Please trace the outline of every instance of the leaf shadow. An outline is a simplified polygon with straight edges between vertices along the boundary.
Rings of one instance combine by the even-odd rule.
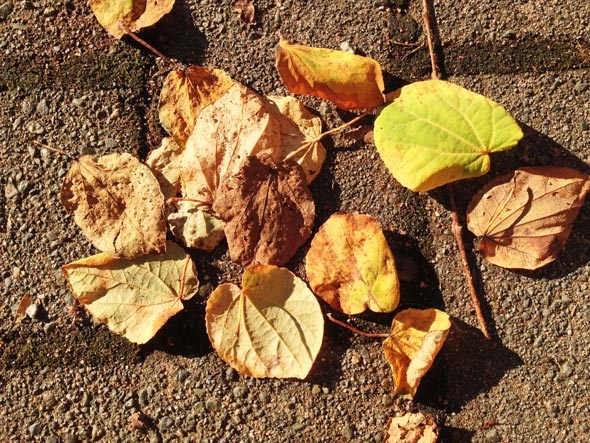
[[[475,431],[455,427],[451,427],[443,426],[441,429],[438,440],[439,443],[470,443],[475,435]]]

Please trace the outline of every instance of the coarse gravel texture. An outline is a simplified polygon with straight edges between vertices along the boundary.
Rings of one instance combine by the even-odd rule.
[[[402,283],[402,305],[444,308],[453,318],[453,330],[412,404],[392,396],[391,374],[379,341],[357,336],[328,323],[321,353],[307,380],[255,380],[238,374],[219,359],[208,343],[203,320],[205,299],[219,282],[240,282],[241,268],[230,262],[224,245],[211,253],[191,251],[199,270],[201,293],[146,346],[135,346],[98,325],[71,300],[59,266],[96,252],[59,204],[59,188],[71,161],[44,148],[36,142],[65,150],[74,156],[85,153],[130,152],[142,157],[164,136],[156,115],[159,88],[169,67],[132,41],[115,41],[99,26],[84,0],[0,0],[0,363],[0,441],[79,442],[381,442],[388,417],[406,408],[433,414],[442,428],[442,442],[582,442],[590,440],[590,307],[590,204],[583,206],[568,243],[557,261],[536,272],[512,272],[487,264],[474,252],[473,239],[466,235],[495,339],[486,342],[477,329],[452,232],[445,189],[417,195],[401,187],[387,172],[373,146],[339,135],[327,140],[328,157],[321,174],[311,187],[318,209],[316,228],[334,211],[359,211],[378,218],[397,257]],[[451,80],[498,101],[521,122],[526,136],[515,150],[494,156],[491,174],[455,186],[460,207],[463,211],[472,194],[491,177],[524,165],[555,164],[590,170],[590,1],[470,1],[436,3],[447,72]],[[274,68],[274,48],[280,35],[301,43],[338,49],[343,43],[383,64],[388,89],[429,77],[430,63],[427,51],[397,44],[423,42],[420,2],[415,0],[285,0],[256,0],[256,25],[241,24],[229,1],[179,0],[172,14],[140,35],[169,56],[182,61],[217,67],[262,94],[287,94]],[[323,118],[325,127],[335,127],[353,115],[308,97],[303,101]],[[359,328],[386,332],[392,316],[364,315],[352,320]],[[26,293],[41,307],[33,317],[15,322],[13,310]],[[129,430],[129,418],[138,410],[147,416],[149,431]],[[306,244],[288,266],[302,278]]]

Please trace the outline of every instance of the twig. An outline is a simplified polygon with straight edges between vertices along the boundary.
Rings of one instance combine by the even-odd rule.
[[[50,146],[37,141],[32,142],[50,151],[67,157],[73,160],[75,160],[75,158],[71,155],[65,151],[60,149],[56,148]]]
[[[423,0],[423,19],[425,27],[426,38],[430,55],[432,70],[431,78],[435,80],[443,78],[444,70],[441,60],[437,54],[441,47],[440,41],[433,0]]]
[[[126,35],[130,37],[135,40],[135,41],[149,50],[168,64],[174,65],[177,64],[154,47],[138,36],[136,35],[126,26],[123,23],[119,22],[119,25]]]
[[[334,318],[331,313],[328,313],[327,316],[330,321],[336,324],[357,334],[360,335],[371,338],[388,338],[390,334],[382,333],[368,333],[360,330],[348,324]]]
[[[323,139],[325,137],[329,135],[332,135],[341,132],[349,127],[353,125],[368,115],[370,115],[372,111],[367,111],[362,114],[356,117],[350,121],[338,127],[334,128],[322,133],[318,137],[315,141],[319,141]]]

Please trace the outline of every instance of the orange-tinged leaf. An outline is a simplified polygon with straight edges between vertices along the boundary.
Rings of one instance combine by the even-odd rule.
[[[27,309],[32,305],[32,301],[29,295],[25,294],[21,299],[18,306],[17,307],[14,314],[14,320],[17,321],[22,320],[26,315]]]
[[[382,93],[384,86],[382,71],[379,63],[372,59],[341,51],[297,45],[282,38],[276,50],[276,67],[284,83],[291,92],[297,94],[307,94],[331,101],[339,108],[344,109],[376,108],[384,103],[384,97]]]
[[[166,221],[164,215],[164,199],[157,180],[149,168],[134,157],[125,153],[119,154],[115,153],[99,157],[84,155],[73,163],[64,181],[61,192],[61,201],[68,212],[73,213],[75,222],[92,242],[97,249],[122,258],[132,258],[147,254],[164,252],[166,244]]]
[[[386,429],[387,436],[383,443],[436,443],[438,438],[439,429],[431,415],[426,416],[419,412],[415,413],[407,412],[403,415],[394,417],[390,419]]]
[[[146,159],[146,163],[150,168],[154,174],[160,185],[161,190],[165,200],[177,196],[180,185],[180,168],[183,150],[171,137],[166,137],[162,139],[160,147],[150,151]]]
[[[159,105],[159,116],[161,124],[178,143],[184,145],[192,132],[197,118],[201,111],[225,94],[235,82],[223,71],[218,69],[196,66],[191,66],[184,70],[170,71],[164,82],[160,96]]]
[[[566,243],[573,225],[590,187],[590,179],[587,174],[570,168],[551,166],[523,168],[494,179],[481,189],[473,198],[468,207],[467,225],[470,231],[481,238],[479,247],[483,255],[489,262],[505,268],[536,269],[553,261]]]
[[[198,289],[197,271],[190,257],[176,244],[168,242],[165,254],[144,256],[133,260],[119,259],[103,253],[82,259],[63,266],[62,270],[74,296],[96,318],[107,325],[110,330],[125,337],[135,343],[142,344],[150,340],[169,318],[183,309],[182,301],[190,299]]]
[[[369,309],[375,312],[391,312],[397,307],[399,300],[399,283],[393,256],[378,222],[368,215],[336,213],[332,215],[324,224],[313,239],[306,257],[306,272],[312,290],[333,308],[348,314],[357,314]]]
[[[421,310],[417,309],[405,309],[395,316],[391,327],[389,337],[384,340],[383,345],[384,354],[392,369],[393,373],[396,393],[410,397],[414,396],[421,380],[433,364],[435,358],[445,341],[451,326],[449,316],[445,313],[436,309]]]
[[[207,303],[205,320],[209,337],[213,346],[222,359],[238,371],[251,377],[306,378],[319,352],[323,338],[324,321],[319,303],[303,281],[286,269],[268,265],[254,265],[245,270],[242,283],[242,290],[234,284],[223,284],[214,290]]]

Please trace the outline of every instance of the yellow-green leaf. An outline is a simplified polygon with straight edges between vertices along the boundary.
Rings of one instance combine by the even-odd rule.
[[[413,397],[417,390],[421,380],[433,364],[435,358],[445,341],[451,326],[449,316],[445,313],[436,309],[405,309],[395,316],[391,327],[389,337],[384,340],[383,345],[384,354],[392,369],[393,373],[396,393],[402,395]]]
[[[483,175],[490,170],[490,153],[512,149],[524,135],[517,123],[501,106],[487,98],[449,82],[438,80],[429,80],[411,84],[401,88],[393,102],[385,107],[376,119],[374,134],[375,144],[386,166],[402,185],[415,191],[424,192],[454,181]]]
[[[144,256],[133,260],[119,259],[104,253],[85,258],[63,266],[62,270],[74,296],[98,320],[106,324],[110,330],[125,337],[135,343],[142,344],[150,340],[169,318],[183,309],[182,301],[190,299],[197,291],[198,287],[197,271],[190,257],[176,244],[168,241],[165,254]]]
[[[307,94],[331,101],[339,108],[344,109],[374,108],[380,106],[384,103],[384,97],[382,93],[384,84],[381,67],[378,62],[372,59],[341,51],[297,45],[281,39],[276,51],[276,67],[284,83],[291,92],[297,94]]]
[[[254,265],[245,270],[242,283],[242,291],[238,286],[231,284],[221,284],[211,295],[206,306],[206,324],[211,343],[222,359],[239,372],[255,377],[296,378],[304,379],[309,372],[319,352],[323,338],[324,320],[317,300],[303,281],[286,269],[270,265]]]
[[[320,229],[312,241],[306,257],[306,272],[312,290],[333,308],[348,314],[357,314],[369,309],[376,312],[391,312],[397,307],[399,300],[399,283],[393,256],[378,222],[367,215],[338,213],[331,216]]]

